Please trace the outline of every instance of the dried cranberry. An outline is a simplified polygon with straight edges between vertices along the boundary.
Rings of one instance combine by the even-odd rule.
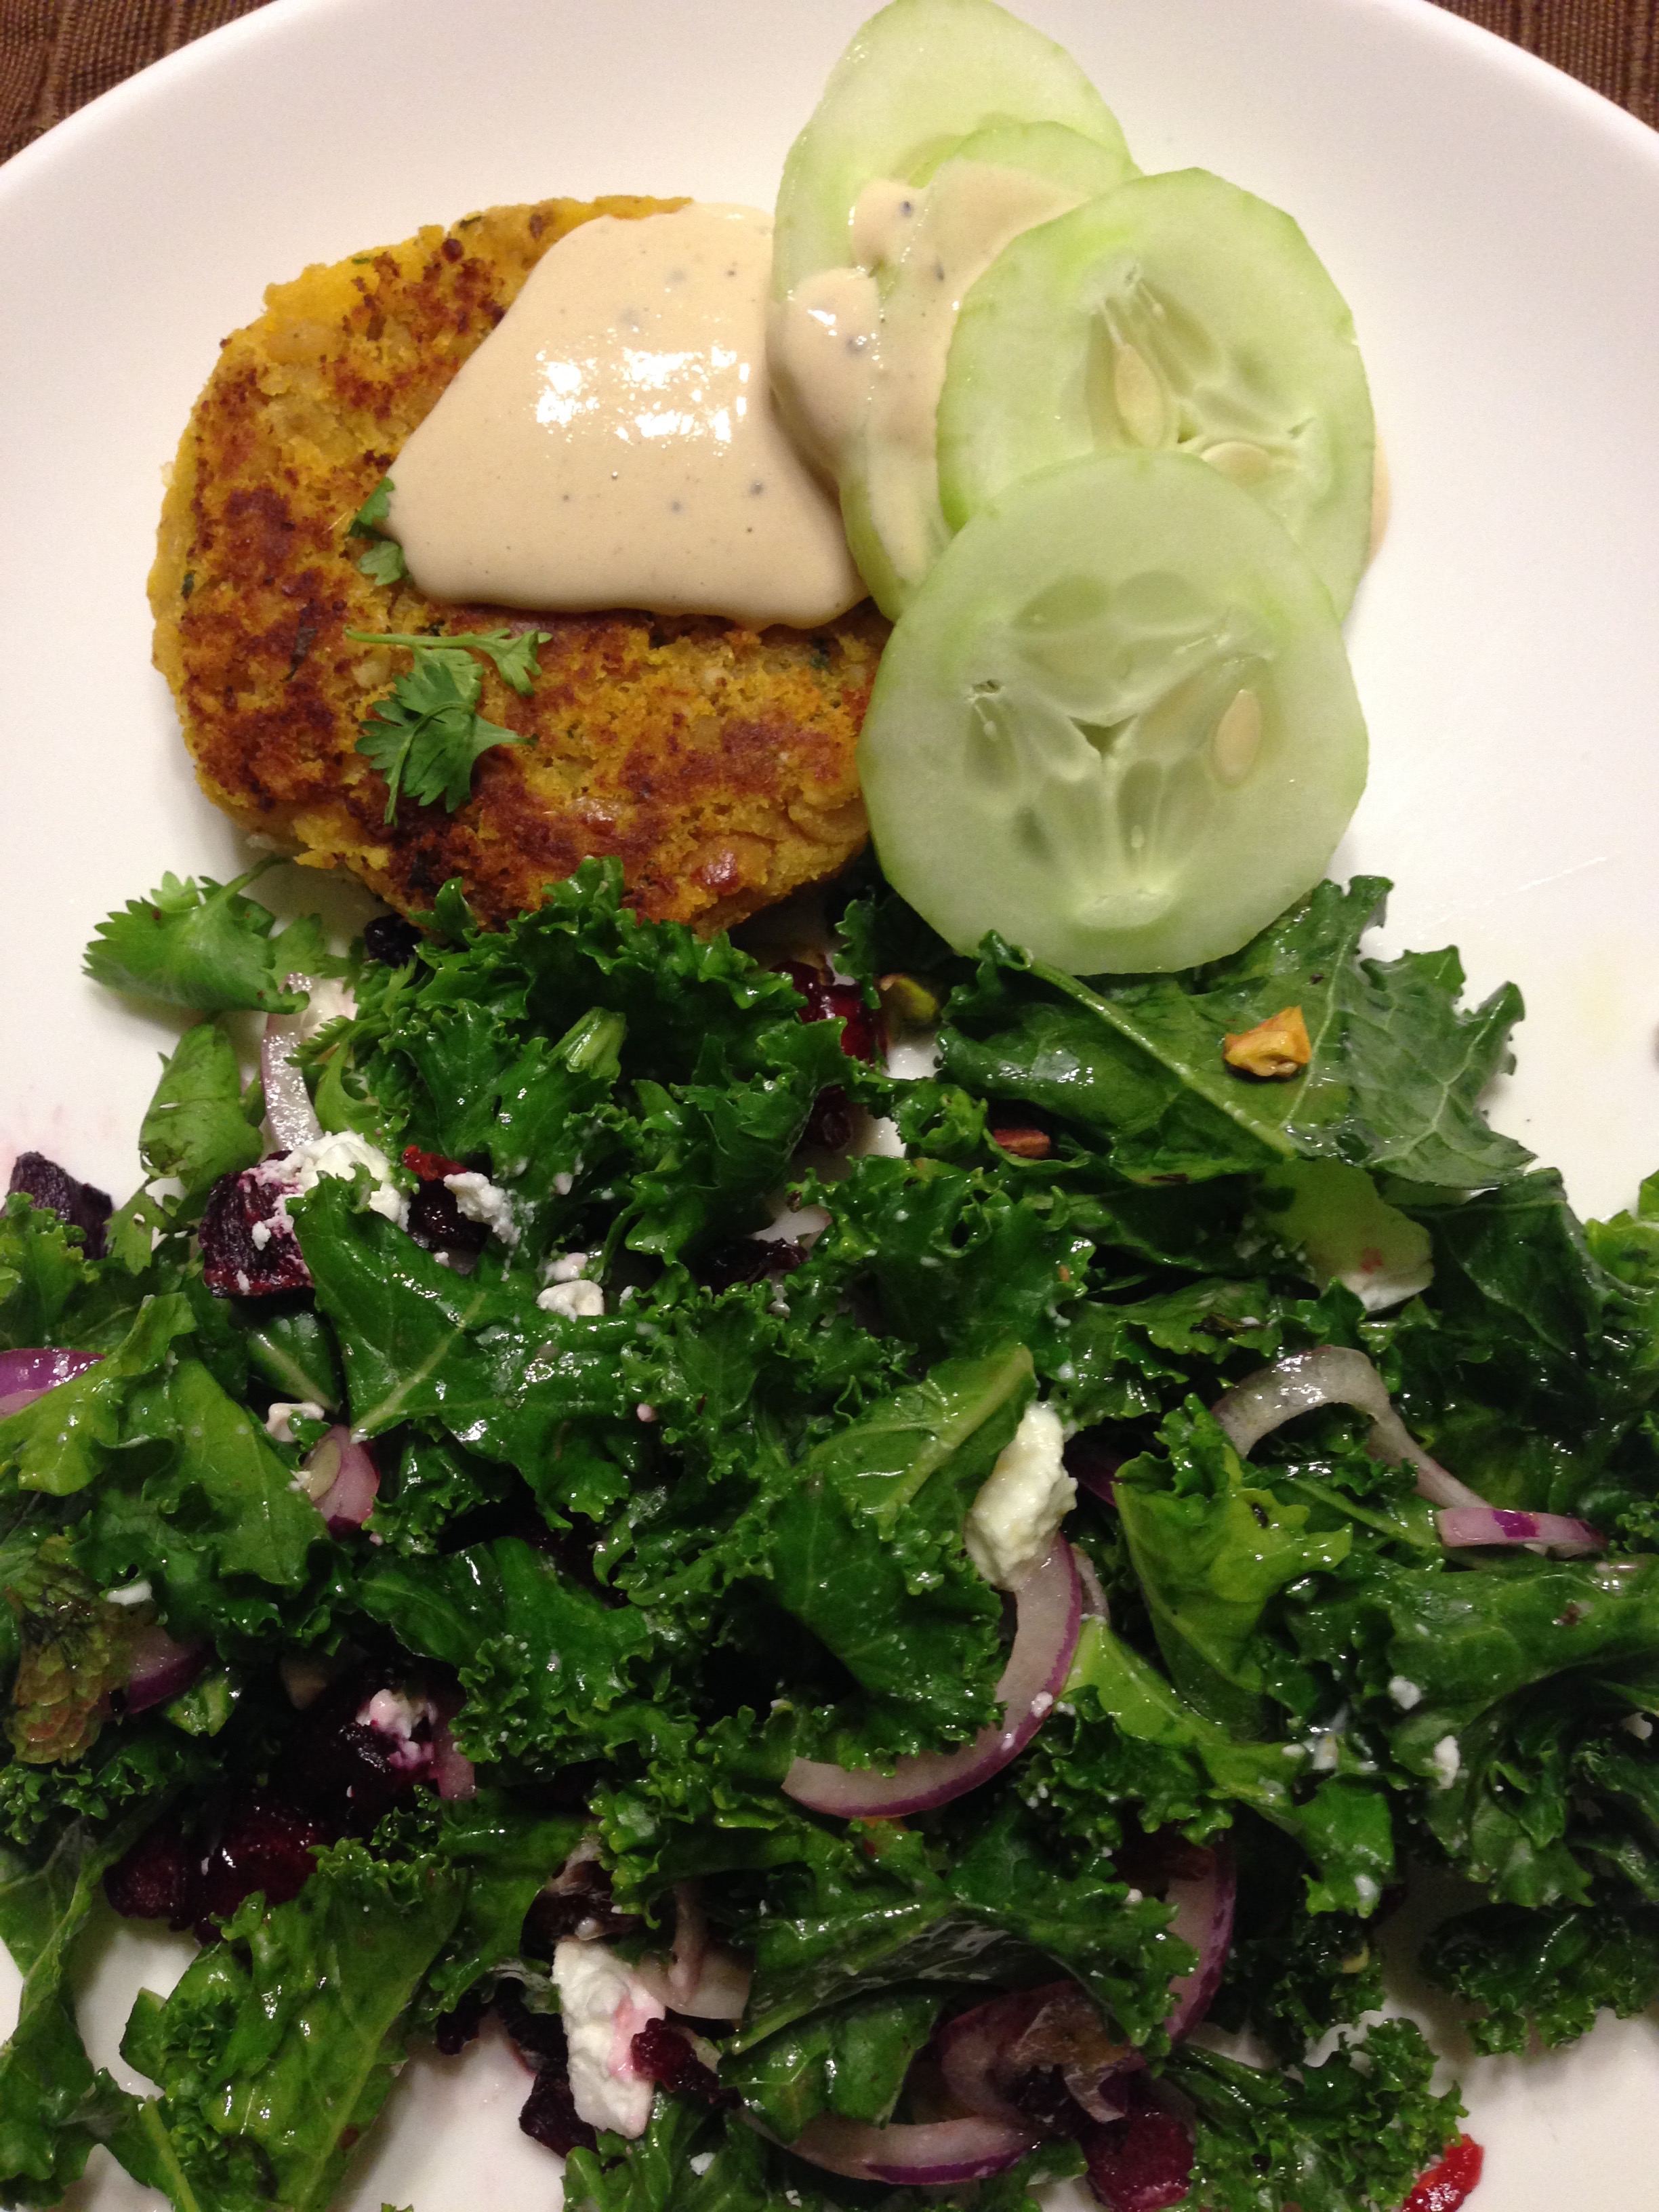
[[[520,2126],[532,2139],[562,2157],[578,2147],[591,2150],[598,2148],[594,2129],[577,2116],[568,2076],[562,2066],[542,2066],[520,2113]]]
[[[699,1279],[711,1290],[720,1291],[740,1284],[751,1285],[778,1278],[802,1266],[808,1255],[804,1246],[787,1239],[763,1237],[731,1239],[715,1247],[698,1265]]]
[[[607,1937],[632,1931],[639,1923],[636,1916],[620,1913],[614,1907],[609,1875],[596,1861],[580,1861],[561,1874],[555,1887],[542,1892],[532,1903],[522,1928],[520,1942],[524,1956],[550,1960],[558,1940],[580,1934],[585,1938]]]
[[[105,1893],[112,1909],[123,1917],[166,1920],[179,1931],[190,1926],[199,1916],[200,1854],[189,1844],[175,1819],[165,1818],[147,1830],[122,1858],[109,1869],[104,1877]]]
[[[1482,2147],[1466,2136],[1460,2136],[1438,2162],[1420,2176],[1402,2208],[1402,2212],[1457,2212],[1480,2179],[1485,2159]]]
[[[196,1935],[202,1942],[215,1941],[219,1932],[214,1922],[228,1917],[248,1896],[259,1890],[271,1906],[288,1901],[299,1893],[314,1869],[314,1850],[333,1839],[329,1828],[297,1808],[270,1796],[254,1796],[233,1807],[203,1868],[197,1905]]]
[[[32,1200],[36,1206],[56,1213],[65,1224],[82,1231],[85,1255],[92,1260],[105,1256],[106,1228],[113,1207],[109,1194],[76,1179],[47,1157],[35,1151],[18,1154],[8,1185],[9,1194],[21,1193]]]
[[[277,1208],[288,1188],[264,1165],[221,1178],[210,1194],[198,1233],[207,1285],[219,1296],[261,1297],[308,1288],[312,1283],[294,1229]]]
[[[453,1255],[481,1253],[489,1238],[489,1224],[470,1219],[461,1213],[456,1196],[440,1181],[423,1181],[410,1198],[406,1223],[408,1233],[424,1249]]]
[[[1057,2136],[1082,2137],[1094,2124],[1066,2089],[1060,2067],[1052,2065],[1030,2069],[1008,2083],[1003,2092],[1008,2101],[1044,2134]]]
[[[562,2071],[568,2066],[568,2046],[562,2018],[556,2013],[537,2013],[527,2006],[519,1984],[509,1980],[497,1986],[493,2007],[504,2028],[523,2057],[538,2067],[550,2065]]]
[[[1161,2212],[1182,2202],[1188,2195],[1194,2160],[1194,2147],[1190,2133],[1178,2118],[1142,2098],[1138,2100],[1124,2119],[1090,2128],[1081,2137],[1090,2187],[1109,2212]]]
[[[837,981],[824,972],[797,962],[787,968],[788,979],[806,1002],[802,1018],[809,1022],[837,1018],[842,1021],[842,1046],[846,1055],[873,1063],[878,1057],[879,1040],[878,1015],[866,1005],[860,988],[855,984]]]
[[[851,1142],[854,1125],[852,1106],[845,1091],[837,1085],[823,1089],[816,1098],[801,1138],[803,1145],[834,1152],[844,1152]]]
[[[631,2063],[635,2071],[670,2094],[688,2095],[716,2108],[732,2107],[739,2101],[733,2091],[722,2086],[714,2073],[696,2055],[686,2036],[664,2020],[652,2021],[633,2038],[630,2048]]]
[[[417,1770],[394,1763],[395,1741],[356,1717],[366,1695],[363,1681],[355,1677],[339,1684],[301,1717],[289,1737],[272,1779],[284,1797],[317,1816],[357,1834],[367,1835],[391,1807],[411,1790],[418,1778]]]
[[[438,2016],[434,2024],[434,2041],[441,2054],[452,2057],[458,2054],[477,2037],[489,2004],[483,1996],[475,1990],[465,1992],[451,2010]]]
[[[424,1182],[442,1182],[446,1176],[465,1172],[465,1164],[458,1160],[411,1145],[404,1148],[402,1157],[404,1166]]]
[[[420,930],[401,915],[389,915],[374,917],[366,925],[362,933],[364,951],[369,959],[379,963],[398,968],[407,963],[415,955],[423,940]]]

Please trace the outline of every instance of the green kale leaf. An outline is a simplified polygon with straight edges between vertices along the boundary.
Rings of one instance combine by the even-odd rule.
[[[141,1990],[122,2043],[123,2057],[161,2087],[125,2120],[111,2145],[136,2180],[170,2194],[176,2204],[273,2200],[293,2212],[325,2212],[344,2172],[352,2148],[380,2110],[403,2057],[405,2018],[426,1975],[454,1931],[465,1904],[466,1877],[434,1863],[386,1864],[349,1841],[319,1855],[317,1869],[294,1900],[270,1909],[256,1893],[227,1924],[224,1942],[203,1951],[167,2000]]]
[[[94,1841],[78,1823],[66,1829],[44,1858],[33,1863],[10,1852],[0,1853],[0,1937],[24,1978],[17,2027],[0,2053],[0,2191],[10,2206],[55,2205],[82,2172],[94,2142],[109,2139],[130,2112],[134,2101],[88,2059],[76,2024],[70,1980],[74,1949],[91,1912],[103,1872],[131,1843],[148,1811]]]
[[[1322,884],[1231,958],[1178,975],[1102,979],[1091,988],[996,942],[989,945],[976,987],[953,998],[941,1045],[945,1073],[993,1098],[1023,1100],[1104,1143],[1118,1171],[1140,1181],[1259,1171],[1291,1158],[1343,1159],[1434,1187],[1464,1191],[1510,1180],[1528,1156],[1485,1124],[1479,1097],[1505,1060],[1508,1032],[1522,1009],[1511,986],[1469,1012],[1459,1009],[1462,975],[1455,953],[1408,954],[1392,963],[1360,957],[1358,942],[1388,887],[1378,878],[1357,878],[1347,891]],[[1308,1067],[1289,1081],[1259,1082],[1229,1068],[1223,1042],[1291,1004],[1301,1007],[1313,1052]]]
[[[1419,2176],[1457,2136],[1463,2108],[1455,2089],[1437,2097],[1430,2087],[1435,2057],[1413,2022],[1390,2020],[1373,2026],[1362,2039],[1344,2042],[1322,2065],[1265,2073],[1187,2044],[1170,2061],[1167,2077],[1193,2102],[1197,2118],[1191,2198],[1218,2212],[1256,2212],[1295,2205],[1303,2212],[1395,2212]]]
[[[1476,2050],[1487,2053],[1524,2052],[1534,2033],[1547,2045],[1559,2046],[1588,2032],[1603,2008],[1625,2019],[1643,2013],[1659,1995],[1659,1910],[1652,1904],[1607,1898],[1579,1905],[1534,1911],[1510,1905],[1489,1905],[1458,1915],[1438,1928],[1425,1947],[1423,1963],[1430,1979],[1481,2009],[1467,2030]]]

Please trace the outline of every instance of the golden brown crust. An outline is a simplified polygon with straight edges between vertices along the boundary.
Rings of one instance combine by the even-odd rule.
[[[172,686],[203,788],[245,829],[300,848],[308,865],[347,866],[403,911],[423,909],[441,882],[459,874],[481,919],[499,924],[592,854],[617,855],[637,909],[710,929],[731,923],[843,865],[866,836],[854,764],[855,742],[887,626],[867,605],[818,633],[750,632],[713,618],[657,619],[634,611],[548,617],[537,690],[522,700],[483,665],[483,715],[533,740],[481,757],[470,801],[455,814],[404,800],[395,825],[386,825],[386,786],[355,748],[362,717],[409,664],[404,655],[349,641],[346,631],[463,630],[499,624],[501,611],[443,605],[362,576],[349,523],[462,362],[497,323],[543,252],[593,215],[641,216],[684,203],[615,198],[498,209],[270,288],[261,319],[228,338],[184,435],[164,507],[150,588],[157,664]]]

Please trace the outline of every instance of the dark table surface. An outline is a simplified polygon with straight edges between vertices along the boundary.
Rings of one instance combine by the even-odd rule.
[[[0,0],[0,160],[8,157],[70,112],[149,63],[269,0]],[[1589,84],[1650,125],[1659,126],[1659,0],[1439,0],[1455,12],[1518,43]]]

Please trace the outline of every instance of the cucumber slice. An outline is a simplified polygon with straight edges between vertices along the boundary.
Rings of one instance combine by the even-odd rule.
[[[786,161],[776,210],[773,294],[781,300],[814,273],[854,261],[850,236],[851,214],[866,185],[884,177],[909,182],[963,137],[992,122],[1052,120],[1119,153],[1127,169],[1131,167],[1116,121],[1090,82],[1061,48],[989,0],[893,0],[861,27],[832,71],[821,100]]]
[[[877,849],[890,881],[944,937],[966,952],[991,931],[1074,974],[1174,970],[1231,953],[1318,879],[1364,787],[1365,730],[1330,598],[1306,558],[1261,503],[1194,456],[1161,453],[1097,456],[1024,479],[973,519],[947,548],[888,641],[862,732],[859,766]]]
[[[1091,452],[1174,448],[1203,457],[1258,497],[1302,544],[1344,613],[1364,564],[1369,543],[1375,435],[1369,392],[1348,308],[1291,218],[1206,171],[1191,170],[1139,179],[1014,241],[970,290],[958,318],[938,417],[939,478],[945,515],[957,527],[1021,477]]]
[[[964,150],[943,161],[928,185],[915,192],[898,258],[883,270],[879,317],[867,356],[864,409],[856,434],[834,455],[848,544],[865,580],[884,613],[896,619],[951,537],[941,505],[937,455],[937,416],[957,311],[963,297],[1012,239],[1079,204],[1076,191],[1039,173],[968,159]]]
[[[1119,133],[1111,143],[1103,143],[1057,122],[993,124],[978,130],[927,166],[908,181],[920,185],[930,181],[945,159],[971,161],[1025,172],[1068,189],[1079,202],[1098,197],[1139,173]]]

